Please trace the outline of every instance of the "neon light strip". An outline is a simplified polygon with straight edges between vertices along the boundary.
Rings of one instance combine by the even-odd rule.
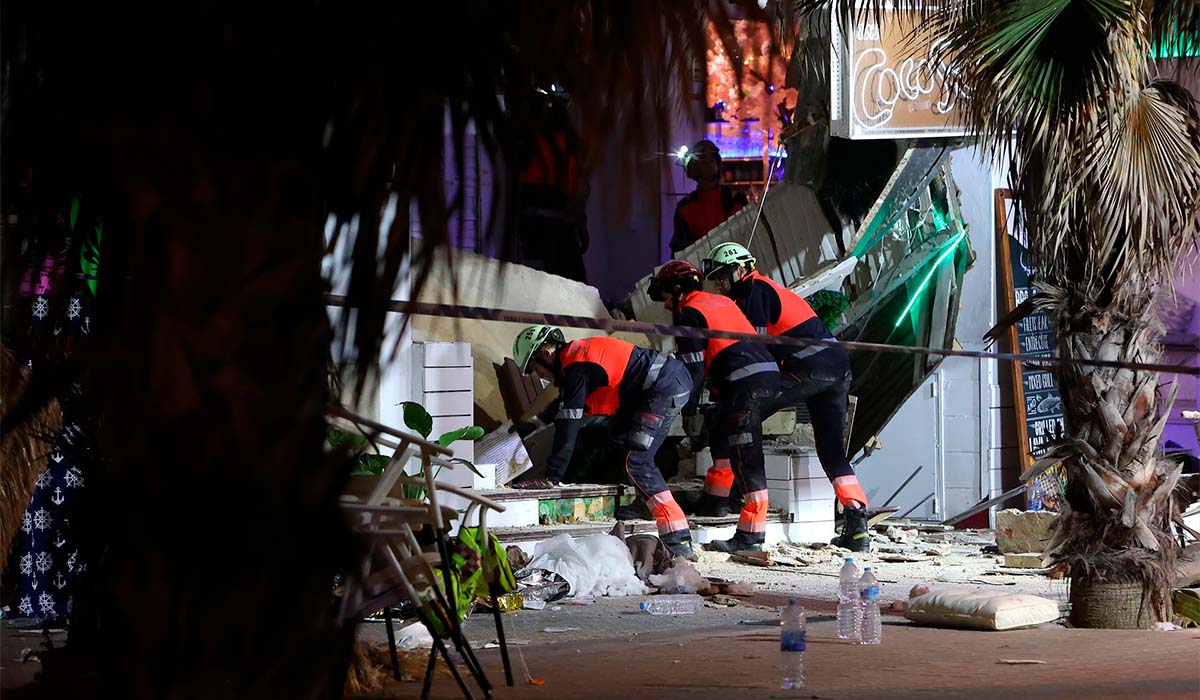
[[[912,307],[930,282],[934,274],[942,263],[956,251],[958,243],[965,237],[967,231],[960,231],[951,241],[946,244],[946,248],[935,261],[915,292],[911,297],[895,323],[894,328],[899,326],[908,314]]]

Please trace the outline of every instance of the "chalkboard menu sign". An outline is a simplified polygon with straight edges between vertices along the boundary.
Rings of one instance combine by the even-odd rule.
[[[1046,444],[1064,433],[1062,400],[1055,386],[1053,375],[1049,368],[1030,363],[1014,363],[1014,378],[1019,370],[1020,381],[1015,384],[1014,397],[1021,443],[1027,446],[1022,455],[1023,470],[1044,451]],[[1011,192],[999,189],[996,194],[996,209],[998,245],[1005,311],[1010,311],[1035,293],[1031,279],[1035,273],[1025,243],[1025,236],[1013,220]],[[1034,355],[1052,355],[1055,349],[1053,328],[1044,312],[1035,311],[1024,318],[1010,330],[1010,349],[1021,354]]]

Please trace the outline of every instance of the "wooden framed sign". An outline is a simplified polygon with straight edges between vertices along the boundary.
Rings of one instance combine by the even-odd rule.
[[[1044,451],[1047,443],[1064,432],[1062,401],[1049,368],[1033,364],[1012,361],[1014,404],[1023,472]],[[995,193],[995,213],[1002,313],[1008,313],[1036,292],[1031,279],[1035,274],[1027,248],[1027,239],[1014,214],[1014,200],[1010,190],[998,189]],[[1034,311],[1008,329],[1008,349],[1013,352],[1031,355],[1052,355],[1054,348],[1053,328],[1044,311]]]

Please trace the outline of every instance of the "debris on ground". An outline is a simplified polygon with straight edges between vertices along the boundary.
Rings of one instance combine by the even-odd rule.
[[[1047,563],[1042,554],[1031,552],[1029,553],[1021,553],[1005,554],[1003,566],[1007,568],[1024,569],[1041,569],[1046,568]]]
[[[1047,663],[1041,660],[1027,659],[1000,659],[995,663],[1005,665],[1044,665]]]
[[[543,569],[561,576],[569,585],[569,596],[620,596],[641,595],[647,592],[646,586],[636,575],[629,550],[622,540],[607,534],[590,535],[573,539],[568,535],[562,534],[540,543],[535,548],[534,557],[527,567],[533,569]]]
[[[773,565],[769,552],[764,551],[745,550],[740,550],[729,556],[731,561],[765,567]]]
[[[996,513],[995,522],[996,544],[1002,554],[1014,554],[1044,551],[1050,539],[1050,528],[1056,519],[1057,513],[1050,511],[1023,511],[1015,509],[1006,509]]]
[[[671,567],[659,575],[649,575],[649,583],[658,588],[660,593],[674,594],[679,593],[704,593],[709,591],[711,587],[709,580],[698,572],[691,562],[682,557],[677,557]]]

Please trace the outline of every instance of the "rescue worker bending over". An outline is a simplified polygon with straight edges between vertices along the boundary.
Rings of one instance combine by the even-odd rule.
[[[655,456],[665,440],[673,422],[692,395],[692,382],[687,370],[678,360],[615,338],[595,337],[566,342],[560,329],[539,324],[522,330],[515,338],[513,356],[520,369],[557,384],[560,400],[539,416],[538,423],[553,420],[556,427],[551,457],[548,461],[547,479],[558,484],[565,475],[584,415],[612,416],[612,431],[627,448],[625,464],[631,482],[655,518],[660,537],[674,555],[695,558],[687,518],[675,500],[655,462]],[[537,428],[537,424],[518,424],[514,429],[523,436]]]
[[[716,551],[760,550],[765,539],[768,499],[762,440],[762,421],[758,407],[778,394],[780,368],[766,348],[757,343],[727,339],[677,338],[677,355],[692,372],[692,394],[683,410],[686,433],[693,437],[699,434],[703,423],[698,420],[698,403],[704,376],[709,378],[711,391],[717,405],[709,426],[714,463],[705,480],[705,493],[697,513],[707,506],[727,497],[735,479],[744,499],[735,536],[729,540],[709,542],[703,548]],[[675,325],[753,334],[753,327],[733,302],[722,296],[703,292],[700,271],[693,265],[684,261],[671,261],[662,267],[650,284],[649,296],[674,313]]]
[[[781,393],[762,407],[763,420],[784,408],[805,404],[811,417],[818,457],[844,510],[842,532],[832,543],[854,551],[867,551],[869,544],[866,507],[868,502],[845,452],[844,435],[849,390],[852,377],[848,352],[839,347],[814,346],[768,345],[769,350],[782,367]],[[773,336],[832,339],[832,334],[803,298],[755,270],[755,259],[745,247],[735,243],[723,243],[713,248],[703,262],[705,275],[720,292],[732,298],[758,332]]]

